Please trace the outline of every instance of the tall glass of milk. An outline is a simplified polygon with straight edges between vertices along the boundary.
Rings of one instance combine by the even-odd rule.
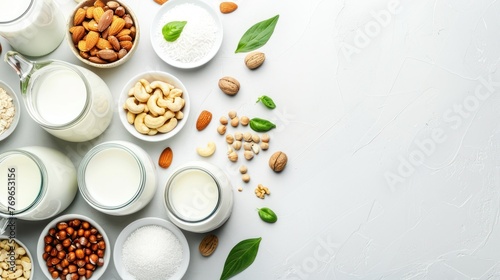
[[[51,134],[63,140],[74,142],[81,142],[90,140],[102,134],[111,122],[113,111],[111,92],[103,80],[93,72],[84,68],[61,61],[53,60],[38,62],[28,60],[17,52],[10,51],[5,55],[5,59],[19,75],[21,82],[21,92],[28,112],[34,121]]]
[[[233,194],[231,185],[229,179],[221,169],[207,162],[193,161],[180,166],[176,169],[166,183],[164,191],[164,204],[166,208],[169,219],[180,228],[188,231],[201,233],[211,231],[223,225],[229,218],[231,214],[233,206]]]
[[[91,149],[84,157],[79,165],[77,178],[79,190],[85,200],[95,209],[107,214],[119,216],[131,214],[140,210],[148,204],[153,197],[156,190],[156,173],[155,166],[151,158],[143,149],[136,145],[125,141],[109,141],[100,144]]]
[[[25,220],[42,220],[50,218],[60,213],[70,205],[74,198],[77,192],[76,168],[67,156],[56,150],[49,148],[37,146],[30,146],[7,151],[0,154],[0,199],[0,218],[17,218]]]
[[[53,0],[0,0],[0,36],[4,37],[14,49],[25,55],[32,56],[42,56],[47,54],[56,49],[63,39],[65,34],[65,21],[63,13]]]

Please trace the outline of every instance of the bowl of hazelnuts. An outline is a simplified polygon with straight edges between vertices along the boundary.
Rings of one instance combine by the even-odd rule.
[[[99,279],[103,274],[109,264],[111,253],[110,242],[103,228],[93,220],[85,216],[77,214],[69,214],[58,217],[50,222],[49,222],[40,235],[37,245],[37,258],[42,271],[48,279]]]
[[[136,16],[129,6],[121,2],[114,0],[84,0],[78,4],[73,12],[68,18],[68,32],[67,41],[71,50],[79,60],[88,65],[99,68],[110,68],[118,66],[129,60],[135,51],[138,45],[140,36],[138,21]]]

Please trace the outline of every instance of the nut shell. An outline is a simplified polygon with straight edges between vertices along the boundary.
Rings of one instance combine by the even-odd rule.
[[[270,158],[269,161],[269,165],[272,170],[276,172],[280,172],[283,171],[286,166],[288,160],[287,156],[284,152],[278,151],[279,152],[275,152]]]
[[[199,245],[199,250],[201,255],[207,257],[211,255],[214,252],[218,245],[218,238],[217,236],[213,234],[209,234],[203,238]]]
[[[225,76],[220,79],[218,84],[220,89],[226,94],[231,96],[237,94],[239,91],[240,87],[240,83],[234,78],[227,76]]]
[[[265,59],[265,54],[261,52],[256,51],[248,54],[245,58],[245,63],[248,68],[252,70],[256,69],[262,65],[264,63]]]

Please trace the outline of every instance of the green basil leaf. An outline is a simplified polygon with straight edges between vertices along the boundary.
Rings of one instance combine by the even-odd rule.
[[[269,208],[265,207],[258,209],[258,213],[261,219],[266,222],[269,223],[274,223],[278,220],[277,216],[274,211]]]
[[[260,243],[262,239],[261,237],[257,238],[247,239],[241,241],[232,248],[227,257],[224,266],[222,274],[219,280],[226,280],[232,277],[241,272],[250,266],[254,261],[257,255]]]
[[[187,22],[188,21],[173,21],[164,25],[162,29],[162,33],[165,40],[169,42],[173,42],[179,38]]]
[[[257,103],[260,102],[266,107],[270,109],[275,109],[276,107],[276,105],[271,97],[264,95],[263,95],[257,99]]]
[[[255,24],[245,32],[239,42],[235,53],[244,52],[248,52],[256,49],[265,45],[270,38],[273,33],[279,18],[279,14],[273,17]]]
[[[273,123],[267,120],[260,118],[252,118],[249,123],[251,129],[257,132],[266,132],[274,128],[276,128],[276,125]]]

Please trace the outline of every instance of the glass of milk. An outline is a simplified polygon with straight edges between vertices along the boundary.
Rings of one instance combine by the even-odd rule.
[[[80,192],[88,204],[95,209],[107,214],[119,216],[131,214],[140,210],[150,202],[153,197],[156,190],[156,172],[155,165],[149,155],[143,149],[136,145],[125,141],[109,141],[100,144],[91,149],[83,158],[78,169],[78,186]]]
[[[0,192],[0,218],[17,218],[25,220],[42,220],[50,218],[60,213],[70,205],[74,198],[77,192],[77,180],[75,167],[68,157],[56,150],[49,148],[37,146],[30,146],[7,151],[0,154]]]
[[[112,96],[110,90],[102,79],[94,73],[84,68],[61,61],[53,60],[38,62],[28,60],[17,52],[10,51],[5,55],[5,59],[19,75],[21,82],[21,90],[27,110],[31,117],[48,132],[56,137],[67,141],[76,142],[88,141],[102,134],[107,128],[111,121],[113,113],[112,106]]]
[[[223,225],[231,215],[233,204],[233,194],[231,185],[229,180],[223,171],[219,168],[206,162],[198,161],[193,161],[185,164],[177,168],[168,180],[164,190],[164,204],[166,208],[169,219],[180,228],[188,231],[201,233],[211,231]]]
[[[53,0],[0,0],[0,36],[4,37],[14,49],[25,55],[32,56],[42,56],[47,54],[56,49],[63,39],[65,34],[65,21],[63,13]]]

